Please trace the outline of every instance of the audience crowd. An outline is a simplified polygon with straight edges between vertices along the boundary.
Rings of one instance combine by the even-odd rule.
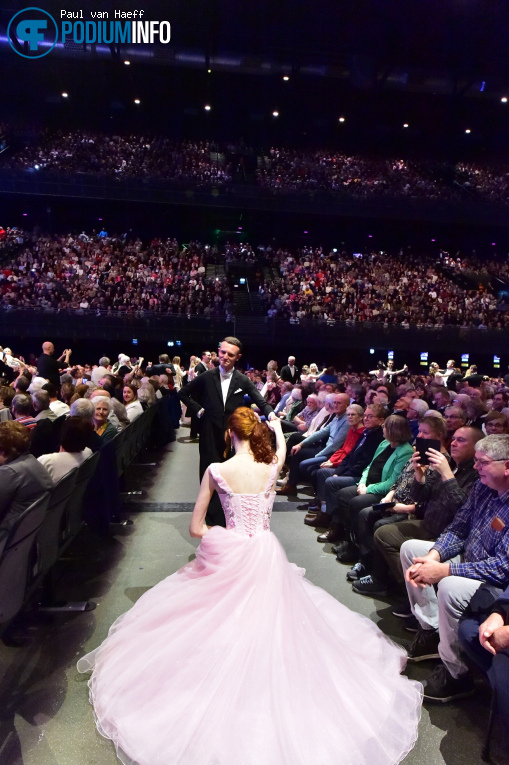
[[[156,238],[145,244],[139,239],[111,236],[105,230],[89,234],[29,235],[19,229],[0,229],[0,257],[5,242],[4,256],[0,261],[0,307],[7,311],[16,308],[38,308],[46,310],[109,311],[143,316],[147,313],[233,317],[235,311],[233,293],[225,275],[216,276],[215,264],[239,261],[253,265],[270,264],[271,268],[259,269],[259,291],[262,306],[268,318],[280,317],[295,324],[305,320],[328,322],[376,322],[387,326],[439,328],[445,325],[455,325],[467,329],[508,328],[509,314],[504,300],[499,301],[487,283],[466,287],[459,277],[467,270],[504,277],[508,266],[493,258],[484,262],[475,256],[453,258],[444,252],[440,258],[408,248],[391,254],[375,250],[358,253],[305,246],[294,250],[228,242],[220,247],[193,241],[185,245],[172,238]],[[9,253],[8,246],[15,246],[15,252]]]
[[[506,752],[509,717],[508,683],[509,483],[509,380],[491,379],[471,367],[464,376],[451,359],[443,371],[433,362],[427,374],[415,374],[404,365],[396,369],[392,360],[369,372],[339,372],[332,366],[320,370],[315,363],[299,367],[293,354],[279,372],[278,362],[270,360],[266,369],[248,369],[247,374],[281,419],[287,445],[286,472],[278,482],[280,495],[296,496],[300,485],[308,486],[312,495],[304,523],[318,532],[317,542],[328,545],[340,563],[348,565],[345,576],[359,596],[390,598],[394,615],[403,620],[414,638],[408,652],[410,662],[437,660],[436,669],[424,683],[425,699],[445,703],[474,693],[472,662],[485,671],[496,693],[493,741]],[[53,343],[47,341],[34,365],[26,364],[12,349],[0,348],[0,546],[4,543],[10,524],[30,502],[107,443],[163,396],[171,397],[174,425],[178,427],[184,414],[176,392],[183,381],[218,365],[217,353],[206,351],[190,359],[188,368],[163,353],[155,364],[120,353],[115,363],[103,356],[94,364],[72,365],[72,349],[65,349],[57,359]]]
[[[2,168],[35,172],[82,173],[114,178],[159,179],[196,188],[219,187],[227,188],[235,180],[252,180],[257,186],[275,191],[314,191],[345,192],[364,198],[378,196],[455,200],[473,199],[507,204],[509,195],[507,166],[501,163],[460,161],[446,166],[422,159],[382,158],[360,154],[352,155],[329,149],[306,150],[271,146],[269,150],[246,147],[242,141],[232,144],[219,145],[210,140],[178,140],[154,135],[110,135],[84,130],[66,131],[45,132],[39,140],[11,153],[5,152],[1,162]]]
[[[174,239],[163,240],[155,238],[145,247],[139,239],[133,240],[108,236],[105,231],[92,235],[33,236],[19,249],[15,257],[0,265],[0,304],[4,309],[38,307],[47,310],[65,309],[106,311],[110,310],[139,315],[144,312],[159,313],[195,314],[228,316],[232,310],[232,295],[225,279],[206,278],[206,258],[212,255],[212,249],[197,242],[181,245]]]

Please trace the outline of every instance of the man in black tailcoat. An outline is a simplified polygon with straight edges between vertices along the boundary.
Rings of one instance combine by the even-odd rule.
[[[211,463],[225,461],[224,452],[226,448],[225,435],[229,416],[238,408],[246,405],[245,398],[246,394],[267,418],[275,417],[272,408],[261,395],[249,378],[235,369],[235,365],[242,356],[242,343],[234,337],[227,337],[221,342],[218,352],[220,365],[196,377],[180,390],[179,397],[189,410],[198,413],[201,426],[199,447],[200,457],[200,480]],[[218,497],[214,494],[210,504],[206,519],[207,524],[225,526],[225,521]]]

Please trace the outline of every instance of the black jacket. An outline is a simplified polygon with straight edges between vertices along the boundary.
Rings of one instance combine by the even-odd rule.
[[[194,369],[194,372],[197,377],[198,376],[208,371],[210,371],[203,363],[203,362],[198,363]]]
[[[300,378],[300,373],[297,367],[294,365],[294,371],[295,369],[293,376],[289,364],[282,367],[280,376],[283,381],[288,382],[295,384],[299,382]]]
[[[203,422],[209,422],[218,428],[225,429],[230,415],[238,408],[246,405],[245,396],[249,397],[261,411],[263,415],[268,416],[273,410],[248,377],[236,370],[232,372],[226,403],[223,403],[219,366],[196,377],[182,388],[179,393],[180,400],[192,411],[199,412],[202,407],[205,411],[202,418]]]
[[[358,441],[351,453],[341,462],[336,470],[336,475],[342,475],[349,476],[357,480],[360,479],[364,470],[371,462],[379,445],[384,438],[382,426],[371,429],[367,429]]]

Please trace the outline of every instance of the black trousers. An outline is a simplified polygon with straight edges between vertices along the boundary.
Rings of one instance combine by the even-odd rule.
[[[377,503],[382,499],[382,495],[374,494],[370,493],[366,494],[357,494],[357,485],[345,487],[338,492],[337,497],[338,504],[332,515],[332,522],[342,525],[350,535],[353,535],[358,514],[365,508]]]
[[[210,464],[223,462],[234,454],[231,450],[225,457],[224,452],[226,447],[223,430],[214,426],[211,422],[203,421],[201,425],[201,431],[199,447],[200,459],[200,463],[199,472],[201,481],[206,471]],[[210,501],[205,520],[208,526],[219,525],[225,527],[226,523],[223,509],[217,492],[214,492]]]

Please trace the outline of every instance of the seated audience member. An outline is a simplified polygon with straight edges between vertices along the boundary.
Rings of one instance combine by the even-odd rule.
[[[281,421],[283,432],[296,432],[298,427],[292,423],[294,419],[304,408],[302,389],[299,385],[295,385],[291,392],[291,394],[283,410],[279,414]]]
[[[142,405],[138,399],[138,389],[131,385],[124,385],[123,390],[123,399],[127,416],[130,422],[132,422],[143,413]]]
[[[305,407],[297,414],[293,417],[293,424],[298,432],[304,433],[308,431],[312,421],[319,409],[318,398],[316,394],[312,393],[307,396],[305,403]]]
[[[335,416],[333,403],[334,399],[333,394],[328,394],[321,390],[317,395],[318,399],[318,410],[311,422],[307,430],[303,433],[294,433],[286,434],[287,450],[287,458],[285,466],[287,468],[293,446],[303,441],[309,436],[326,426],[330,423]]]
[[[29,430],[33,429],[37,426],[37,422],[32,416],[33,409],[31,400],[29,396],[24,394],[16,394],[12,400],[11,409],[13,418]]]
[[[333,400],[334,416],[330,423],[299,443],[292,447],[289,462],[289,475],[287,484],[277,491],[282,494],[296,494],[299,475],[305,480],[309,480],[308,471],[318,466],[343,445],[349,428],[346,412],[349,402],[349,397],[345,394],[334,394]]]
[[[60,393],[61,398],[63,403],[70,408],[71,400],[75,392],[75,386],[70,382],[63,382],[61,386]]]
[[[440,414],[444,415],[446,408],[450,405],[451,401],[450,393],[447,388],[436,388],[434,396],[434,403],[436,411],[440,411]]]
[[[455,432],[450,446],[453,465],[443,447],[444,431],[443,420],[425,417],[422,423],[421,437],[438,439],[442,444],[442,451],[429,450],[429,466],[421,466],[419,454],[415,452],[411,461],[413,480],[410,487],[411,500],[415,505],[413,517],[394,524],[382,525],[374,530],[374,555],[371,568],[371,576],[353,586],[356,592],[366,595],[385,595],[392,579],[401,591],[406,592],[400,560],[401,545],[408,539],[420,539],[431,541],[437,538],[454,518],[456,512],[468,496],[479,475],[473,466],[476,443],[482,438],[482,431],[468,427],[462,427]],[[405,615],[411,613],[407,604]],[[399,610],[404,607],[400,603]]]
[[[363,417],[363,431],[361,436],[350,453],[337,466],[330,468],[319,468],[315,475],[317,502],[309,508],[309,512],[304,519],[304,523],[311,526],[328,528],[332,520],[332,514],[336,506],[336,496],[344,487],[357,485],[364,470],[371,462],[379,445],[383,440],[383,425],[388,411],[379,404],[372,404],[366,408]]]
[[[94,412],[94,416],[93,420],[95,433],[101,438],[102,445],[113,439],[117,435],[117,430],[113,424],[108,419],[112,409],[111,400],[104,396],[99,396],[93,400]]]
[[[420,422],[429,408],[426,402],[417,398],[415,398],[410,401],[406,414],[407,419],[409,422],[413,438],[417,436]]]
[[[384,440],[380,443],[371,462],[364,470],[360,479],[355,485],[346,487],[337,492],[329,530],[317,537],[318,541],[335,543],[341,540],[346,531],[347,541],[343,543],[337,553],[338,560],[343,563],[355,563],[358,559],[358,548],[352,537],[357,515],[364,508],[380,502],[396,481],[413,452],[409,442],[412,438],[410,428],[407,420],[397,415],[392,415],[385,420],[383,427]]]
[[[54,414],[56,418],[62,415],[67,415],[70,409],[69,405],[66,404],[59,400],[57,396],[57,388],[51,383],[46,383],[42,388],[42,390],[47,392],[49,397],[49,408]]]
[[[351,404],[347,409],[346,414],[349,427],[345,441],[342,447],[333,454],[330,458],[319,465],[316,469],[311,472],[311,482],[315,492],[315,499],[309,504],[308,513],[315,515],[320,510],[325,513],[325,508],[320,506],[326,502],[317,494],[317,476],[319,472],[321,476],[321,485],[323,486],[325,478],[323,471],[327,470],[327,475],[335,475],[335,470],[341,465],[344,460],[355,448],[365,430],[363,422],[364,411],[360,405],[356,404]]]
[[[108,369],[111,363],[108,357],[103,356],[99,360],[99,365],[92,370],[91,377],[92,382],[97,385],[99,381],[104,375],[108,374]]]
[[[481,400],[469,398],[469,401],[465,403],[464,407],[467,419],[466,424],[481,430],[488,410]]]
[[[79,467],[84,460],[92,454],[92,450],[87,447],[93,428],[91,421],[78,417],[69,416],[65,421],[62,427],[60,451],[55,453],[40,456],[38,460],[50,474],[53,483],[57,483],[62,477],[75,468]]]
[[[116,426],[118,431],[124,430],[130,423],[126,410],[125,406],[117,399],[113,397],[110,400],[112,411],[110,415],[110,421]],[[113,421],[113,415],[115,416],[116,422]]]
[[[7,421],[13,418],[10,411],[12,403],[15,393],[12,388],[0,385],[0,421]]]
[[[30,438],[29,431],[19,422],[12,421],[0,424],[0,556],[11,528],[18,517],[29,507],[31,503],[51,490],[53,484],[48,473],[29,452]]]
[[[82,398],[78,398],[71,404],[70,413],[70,417],[79,417],[89,422],[92,426],[92,430],[87,446],[94,452],[99,451],[102,445],[102,441],[99,435],[95,432],[94,415],[94,404],[88,399]]]
[[[149,407],[155,404],[156,398],[154,390],[148,385],[142,385],[137,392],[137,396],[138,400],[141,405],[142,411],[146,411]],[[130,411],[132,412],[132,408]],[[127,413],[127,406],[126,411]]]
[[[282,412],[291,394],[293,387],[292,383],[281,380],[280,379],[279,384],[281,393],[281,397],[279,402],[274,411],[278,415]]]
[[[509,421],[507,417],[502,411],[492,410],[485,416],[483,427],[486,435],[505,434],[509,432]]]
[[[489,761],[495,765],[509,765],[509,586],[503,591],[499,588],[490,587],[484,597],[488,596],[488,604],[486,608],[482,602],[478,608],[471,612],[459,623],[459,639],[462,649],[475,664],[488,675],[494,694],[492,705],[493,715],[489,745]],[[483,588],[479,588],[478,595]]]
[[[424,684],[424,697],[429,700],[443,702],[470,695],[474,692],[473,681],[460,649],[458,634],[460,620],[473,596],[483,582],[503,589],[509,580],[509,537],[506,532],[509,525],[509,435],[491,435],[477,442],[475,452],[475,464],[480,478],[450,524],[434,543],[414,538],[404,542],[401,548],[401,561],[412,611],[419,623],[419,628],[408,654],[410,663],[438,657],[442,661]]]
[[[21,375],[14,381],[14,388],[15,392],[20,394],[27,393],[30,385],[30,380],[26,375]]]
[[[449,406],[445,408],[444,417],[447,431],[444,443],[447,449],[449,448],[452,438],[455,432],[459,427],[463,427],[466,423],[467,418],[465,410],[459,406]]]
[[[48,419],[54,421],[57,417],[55,413],[50,408],[50,397],[46,390],[39,389],[34,391],[31,396],[33,408],[35,413],[34,421],[39,422],[44,419]]]
[[[500,412],[509,405],[509,398],[508,394],[504,391],[497,391],[493,396],[491,404],[491,412],[496,411]]]

